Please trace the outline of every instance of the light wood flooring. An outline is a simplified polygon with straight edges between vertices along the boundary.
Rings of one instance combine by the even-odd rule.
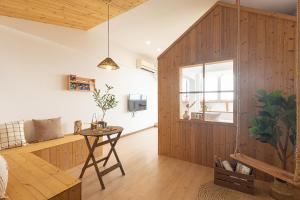
[[[122,177],[120,170],[118,169],[108,174],[103,178],[106,188],[102,191],[95,171],[92,167],[87,170],[82,180],[82,199],[85,200],[197,200],[197,196],[199,188],[202,184],[213,181],[213,169],[205,167],[195,164],[163,156],[158,156],[157,149],[157,128],[153,128],[142,132],[122,138],[117,145],[117,151],[123,165],[126,175]],[[66,171],[77,178],[81,171],[82,165]],[[107,145],[104,149],[105,156],[109,150]],[[300,196],[300,191],[297,190],[296,199]],[[114,164],[115,160],[111,159],[108,164]]]
[[[86,172],[82,180],[82,188],[83,200],[166,200],[170,199],[175,200],[196,200],[199,187],[202,184],[213,180],[213,169],[167,157],[157,155],[157,129],[153,128],[121,139],[117,145],[117,151],[125,170],[126,175],[123,177],[118,169],[104,177],[104,181],[106,189],[102,191],[96,174],[94,168],[89,168]],[[78,177],[80,173],[82,165],[67,171],[71,174]],[[107,145],[104,150],[105,154],[109,150]],[[114,159],[111,159],[110,164],[113,164]]]

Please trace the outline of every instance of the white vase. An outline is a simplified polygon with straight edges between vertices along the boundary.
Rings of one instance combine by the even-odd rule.
[[[185,111],[183,115],[183,119],[188,120],[190,119],[190,116],[188,111]]]
[[[2,198],[6,198],[5,193],[6,195],[6,191],[8,179],[8,169],[6,160],[1,156],[0,157],[0,199]]]

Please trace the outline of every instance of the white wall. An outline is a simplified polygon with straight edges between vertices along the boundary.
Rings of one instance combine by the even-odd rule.
[[[0,123],[15,120],[41,119],[61,116],[63,121],[63,126],[65,133],[69,133],[73,132],[73,123],[76,119],[88,123],[91,121],[93,113],[100,112],[93,101],[92,97],[92,93],[71,92],[66,90],[66,75],[71,74],[76,74],[84,77],[95,78],[97,87],[103,90],[105,83],[112,84],[115,88],[113,92],[117,95],[119,102],[118,107],[113,110],[107,112],[106,120],[112,125],[119,125],[125,128],[124,132],[127,133],[142,129],[153,125],[157,120],[157,82],[153,75],[135,68],[136,59],[142,57],[137,54],[113,44],[111,48],[111,56],[120,65],[121,69],[117,71],[109,71],[100,69],[95,66],[106,56],[106,42],[104,32],[96,32],[92,30],[88,32],[39,23],[0,16]],[[130,93],[141,93],[147,95],[148,99],[148,110],[136,113],[134,118],[127,111],[127,95]]]

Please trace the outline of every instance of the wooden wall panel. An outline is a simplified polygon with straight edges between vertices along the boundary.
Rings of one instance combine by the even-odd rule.
[[[88,154],[88,150],[84,138],[81,139],[83,140],[80,140],[68,143],[55,146],[49,148],[43,149],[33,152],[36,155],[62,170],[66,170],[79,165],[80,164],[84,163],[87,158]],[[95,150],[95,156],[97,157],[102,156],[103,147],[100,147]]]
[[[79,184],[65,191],[60,194],[59,194],[54,197],[49,199],[50,200],[79,200],[83,199],[80,197],[82,197],[81,192],[81,184]]]
[[[234,6],[222,3],[218,3],[206,14],[158,58],[158,86],[159,98],[158,102],[159,112],[159,154],[174,157],[207,166],[212,166],[214,155],[218,155],[229,160],[229,154],[234,152],[236,125],[229,124],[179,120],[179,67],[209,62],[218,61],[236,58],[237,22],[236,10]],[[295,52],[295,17],[259,11],[254,9],[242,8],[241,19],[241,75],[240,79],[241,89],[241,148],[244,153],[270,163],[277,163],[278,161],[271,147],[257,142],[248,135],[249,120],[257,113],[255,93],[258,88],[270,90],[281,89],[285,95],[294,94]],[[290,161],[290,171],[294,164]]]

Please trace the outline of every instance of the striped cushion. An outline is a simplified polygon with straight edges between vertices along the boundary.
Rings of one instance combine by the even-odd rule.
[[[17,147],[19,147],[25,144],[26,144],[26,142],[24,134],[24,121],[13,121],[15,122],[3,123],[5,124],[0,124],[0,150],[12,148]]]

